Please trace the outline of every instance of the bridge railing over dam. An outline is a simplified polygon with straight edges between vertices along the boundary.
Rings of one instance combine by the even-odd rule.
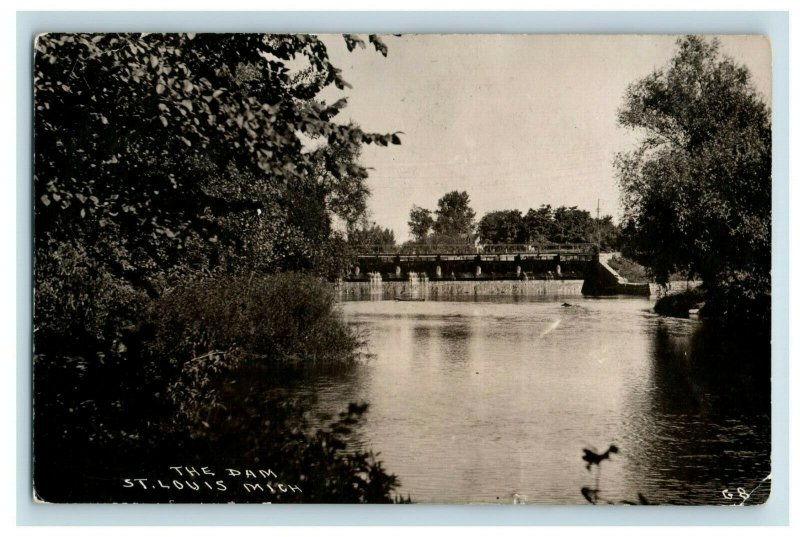
[[[592,254],[594,245],[587,243],[570,243],[494,244],[453,243],[447,244],[379,245],[381,244],[358,246],[353,249],[359,257],[396,255],[409,256],[415,255],[420,256],[503,254],[547,255],[570,254]]]
[[[367,280],[369,274],[379,274],[383,281],[404,280],[411,274],[418,274],[431,280],[515,280],[538,279],[581,279],[594,254],[594,247],[590,244],[465,244],[407,245],[398,247],[380,246],[363,247],[357,250],[348,280],[353,281]]]

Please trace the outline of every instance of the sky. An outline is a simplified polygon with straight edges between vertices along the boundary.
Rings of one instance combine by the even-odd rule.
[[[389,50],[386,58],[370,47],[348,52],[341,36],[324,36],[332,62],[354,88],[341,92],[332,89],[323,96],[332,101],[344,95],[349,103],[338,119],[357,122],[366,132],[401,132],[402,145],[385,147],[364,146],[361,162],[370,169],[370,219],[393,230],[399,243],[409,238],[408,215],[413,204],[435,210],[438,198],[452,190],[467,191],[478,219],[492,210],[535,208],[542,204],[576,206],[595,214],[599,202],[601,216],[612,215],[617,220],[622,212],[612,163],[616,153],[634,148],[637,134],[616,125],[616,116],[627,86],[667,64],[674,53],[677,36],[535,35],[407,35],[382,37]],[[771,90],[770,41],[758,36],[719,36],[722,53],[749,67],[754,83],[769,105]]]

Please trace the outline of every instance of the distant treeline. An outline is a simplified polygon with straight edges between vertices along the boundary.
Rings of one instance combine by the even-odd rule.
[[[524,215],[518,210],[503,210],[490,212],[483,216],[477,226],[478,235],[483,243],[541,243],[545,242],[562,243],[595,243],[602,249],[612,249],[618,246],[620,231],[609,215],[598,219],[591,216],[590,212],[573,207],[562,206],[554,209],[548,204],[535,209],[531,208]]]
[[[524,214],[519,210],[500,210],[488,212],[477,222],[467,192],[452,191],[439,198],[437,211],[413,206],[410,212],[408,224],[412,237],[409,243],[415,244],[458,243],[479,241],[485,244],[591,243],[596,245],[602,250],[614,250],[620,247],[624,233],[621,227],[614,224],[611,216],[595,218],[587,211],[572,207],[561,206],[554,209],[551,205],[541,205],[538,209],[531,208]],[[395,245],[394,232],[373,222],[350,230],[348,237],[351,244],[362,245]]]

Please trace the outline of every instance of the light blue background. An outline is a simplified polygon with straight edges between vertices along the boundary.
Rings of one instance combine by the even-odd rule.
[[[402,525],[787,525],[789,520],[789,364],[788,332],[789,84],[789,14],[784,12],[397,12],[286,13],[252,12],[150,12],[23,12],[17,14],[17,112],[17,302],[17,523],[23,525],[312,525]],[[744,507],[688,507],[666,506],[638,507],[499,505],[464,506],[294,505],[42,505],[31,502],[30,422],[32,183],[31,179],[32,41],[37,32],[135,32],[139,31],[369,33],[574,33],[760,34],[770,36],[773,53],[773,350],[772,362],[773,440],[773,478],[771,498],[765,505]]]

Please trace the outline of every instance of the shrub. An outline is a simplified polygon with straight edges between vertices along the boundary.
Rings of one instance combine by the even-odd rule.
[[[168,292],[154,304],[151,321],[155,329],[153,351],[169,357],[187,359],[213,352],[237,353],[273,361],[310,361],[346,359],[352,357],[360,342],[352,331],[339,317],[330,285],[318,278],[296,273],[281,273],[272,275],[243,277],[218,277],[201,280]]]
[[[704,318],[717,320],[723,324],[731,327],[744,326],[751,331],[769,333],[771,320],[771,294],[758,291],[758,289],[769,288],[768,283],[759,282],[755,285],[752,284],[753,276],[748,274],[742,277],[730,276],[720,280],[714,288],[709,289],[706,303],[701,312]]]
[[[706,297],[706,291],[696,288],[680,293],[664,296],[657,301],[654,307],[654,311],[659,314],[668,316],[688,318],[690,309],[698,309],[702,307]]]
[[[771,320],[771,295],[754,291],[748,282],[726,279],[709,288],[703,287],[691,289],[681,293],[662,297],[655,304],[654,311],[659,314],[678,317],[688,317],[689,309],[699,309],[700,316],[706,320],[733,329],[745,326],[750,333],[769,333]]]
[[[54,354],[89,357],[99,353],[118,352],[125,328],[133,323],[141,314],[147,301],[147,294],[136,289],[127,281],[108,272],[103,265],[92,258],[83,247],[64,241],[45,254],[40,253],[36,258],[34,296],[34,350],[36,354]]]
[[[41,347],[51,351],[34,359],[34,481],[39,497],[52,502],[164,501],[243,502],[384,502],[401,500],[391,494],[400,482],[385,471],[375,455],[352,447],[368,405],[353,404],[336,419],[320,426],[310,424],[305,417],[310,402],[292,395],[282,382],[298,364],[313,362],[349,363],[358,356],[359,339],[339,317],[329,285],[311,276],[287,273],[267,276],[207,278],[172,289],[149,305],[130,310],[139,320],[117,315],[108,296],[119,296],[122,311],[130,304],[124,295],[107,293],[99,282],[97,300],[89,293],[98,280],[75,280],[68,284],[89,292],[69,311],[62,305],[41,312],[66,311],[65,322],[44,325],[47,315],[39,314]],[[169,467],[177,464],[225,467],[264,467],[277,469],[281,482],[299,486],[299,490],[269,495],[248,494],[240,487],[223,494],[216,491],[160,490],[122,487],[124,478],[169,478]],[[85,328],[93,345],[73,345],[62,352],[46,338],[68,339],[78,320],[105,319],[104,323],[87,322]],[[118,342],[114,353],[95,352],[108,336]],[[59,296],[48,287],[41,289],[57,305]]]

